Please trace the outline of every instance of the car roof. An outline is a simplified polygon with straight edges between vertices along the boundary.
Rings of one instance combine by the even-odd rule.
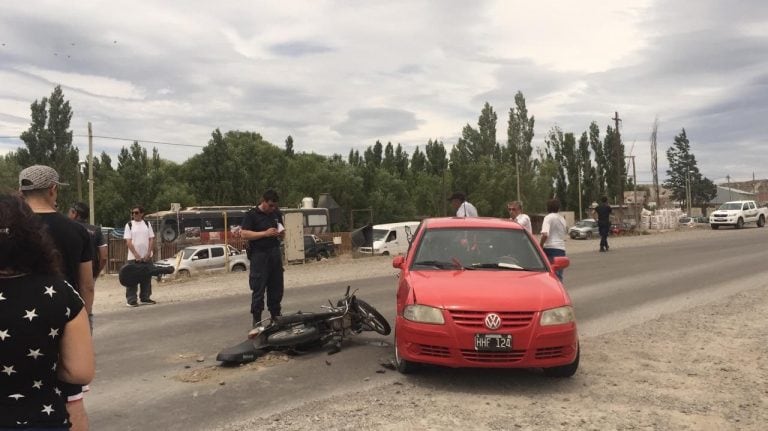
[[[205,244],[193,245],[185,247],[183,248],[188,249],[196,249],[212,247],[217,247],[217,246],[221,247],[225,247],[227,245],[222,243],[218,243],[216,244]]]
[[[452,228],[494,228],[523,230],[521,226],[510,219],[505,219],[486,217],[443,217],[439,218],[429,218],[422,221],[424,228],[429,229]]]

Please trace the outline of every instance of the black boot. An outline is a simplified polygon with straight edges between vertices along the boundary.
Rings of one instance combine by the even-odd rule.
[[[261,316],[261,312],[257,313],[254,313],[253,315],[252,328],[256,328],[258,326],[262,319]]]

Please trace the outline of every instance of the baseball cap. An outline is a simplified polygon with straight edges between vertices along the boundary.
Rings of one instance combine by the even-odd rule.
[[[458,192],[454,192],[447,200],[451,201],[449,200],[457,199],[461,201],[465,201],[465,197],[464,193]]]
[[[19,191],[45,189],[55,185],[69,185],[59,181],[59,176],[55,169],[44,165],[33,165],[22,170],[19,175]]]

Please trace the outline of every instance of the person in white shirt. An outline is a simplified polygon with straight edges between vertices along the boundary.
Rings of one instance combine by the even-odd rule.
[[[142,264],[151,265],[153,253],[155,235],[149,223],[144,220],[144,209],[140,206],[134,206],[131,211],[132,220],[125,225],[124,236],[128,250],[127,255],[127,264]],[[143,304],[157,304],[151,297],[151,276],[147,276],[139,285],[126,286],[126,293],[127,305],[130,307],[137,307],[139,303],[137,299]],[[137,296],[137,286],[139,291],[138,299]]]
[[[552,199],[547,202],[547,210],[548,214],[543,219],[541,231],[540,244],[548,258],[550,262],[553,262],[555,257],[566,255],[565,248],[565,240],[567,233],[567,225],[565,219],[559,214],[560,204],[558,199]],[[556,273],[561,282],[563,279],[563,271],[559,269]]]
[[[454,192],[448,199],[451,203],[452,207],[456,210],[456,217],[478,217],[478,212],[474,205],[466,201],[466,196],[461,192]]]
[[[507,208],[510,214],[510,218],[520,225],[530,234],[532,234],[532,230],[531,221],[529,216],[523,213],[522,207],[522,203],[519,201],[512,201],[507,204]]]

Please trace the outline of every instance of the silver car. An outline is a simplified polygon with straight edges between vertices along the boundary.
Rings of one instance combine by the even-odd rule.
[[[235,272],[248,270],[250,263],[245,253],[229,245],[221,244],[206,244],[202,245],[190,246],[179,251],[174,258],[162,260],[161,262],[172,266],[176,269],[174,273],[169,276],[173,277],[175,276],[188,277],[198,274],[219,271],[224,271],[227,264],[227,254],[228,256],[228,271]]]
[[[569,229],[569,236],[573,239],[590,239],[594,236],[599,236],[599,230],[597,222],[593,219],[583,219],[575,224],[574,226]]]

